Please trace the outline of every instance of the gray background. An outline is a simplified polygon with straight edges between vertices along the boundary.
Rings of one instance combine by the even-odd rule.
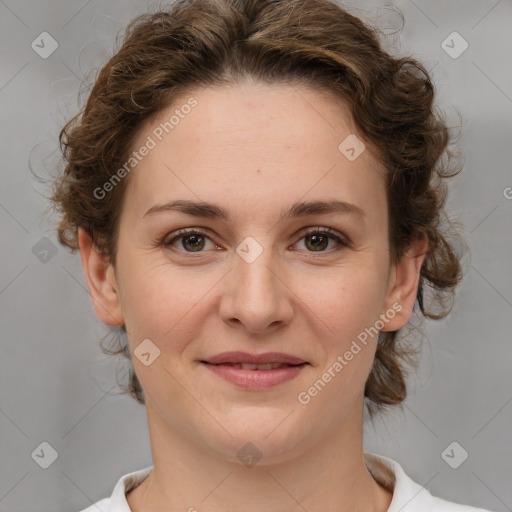
[[[0,34],[2,53],[0,100],[2,114],[0,214],[1,256],[0,295],[1,346],[0,369],[0,511],[77,511],[110,494],[120,475],[151,464],[145,409],[126,396],[116,395],[116,360],[102,355],[98,341],[108,330],[95,316],[85,282],[78,253],[72,254],[58,244],[45,202],[46,186],[33,180],[28,161],[37,173],[48,178],[59,165],[56,136],[64,121],[78,110],[97,69],[113,51],[116,35],[133,16],[157,7],[137,0],[35,1],[0,0]],[[454,126],[463,118],[459,143],[466,160],[465,169],[453,182],[447,211],[463,223],[467,247],[460,245],[467,270],[453,312],[445,321],[425,323],[420,371],[410,378],[410,394],[402,411],[365,426],[365,449],[397,459],[412,478],[440,497],[498,511],[512,510],[511,373],[512,287],[511,256],[512,182],[511,163],[512,94],[510,50],[512,46],[512,5],[509,0],[455,1],[402,0],[391,3],[405,14],[405,26],[400,35],[389,35],[386,44],[402,53],[410,53],[431,68],[438,92],[438,103]],[[359,2],[354,12],[388,29],[399,24],[398,18],[380,2]],[[44,31],[49,32],[59,45],[54,54],[43,60],[30,45]],[[459,58],[449,57],[440,44],[455,30],[470,44]],[[468,452],[469,458],[455,470],[440,455],[454,440]],[[47,469],[42,469],[31,455],[45,441],[58,452],[58,459]]]

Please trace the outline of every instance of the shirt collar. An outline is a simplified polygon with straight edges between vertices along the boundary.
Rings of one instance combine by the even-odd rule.
[[[365,452],[364,457],[365,463],[369,471],[374,479],[393,493],[393,497],[387,512],[430,512],[436,508],[435,499],[426,488],[413,481],[404,471],[400,464],[389,458],[370,452]]]
[[[364,460],[368,470],[376,481],[394,494],[387,512],[406,512],[411,509],[416,512],[431,511],[433,497],[428,490],[416,483],[406,475],[401,466],[395,460],[370,452],[364,452]],[[109,512],[131,512],[125,494],[140,484],[151,473],[153,466],[149,467],[129,473],[121,477],[115,486],[111,498]]]
[[[126,499],[126,494],[131,490],[140,484],[148,477],[154,467],[149,465],[149,467],[129,473],[121,477],[114,488],[111,497],[110,506],[108,512],[131,512],[131,510]]]

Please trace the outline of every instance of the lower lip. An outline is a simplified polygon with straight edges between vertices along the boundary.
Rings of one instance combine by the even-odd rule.
[[[306,363],[299,365],[272,370],[244,370],[225,365],[218,365],[203,363],[202,364],[219,376],[242,388],[256,390],[267,389],[291,380],[297,377],[306,366]]]

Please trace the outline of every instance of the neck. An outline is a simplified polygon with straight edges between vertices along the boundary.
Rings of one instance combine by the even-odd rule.
[[[340,429],[321,439],[318,443],[276,462],[262,459],[250,467],[227,458],[181,433],[169,429],[152,410],[150,404],[146,404],[154,465],[153,470],[143,483],[126,495],[132,512],[168,512],[173,510],[222,512],[242,509],[246,512],[260,512],[267,509],[276,512],[290,512],[299,510],[333,512],[385,512],[388,508],[393,495],[373,479],[364,462],[362,438],[362,407],[359,422],[348,421]]]

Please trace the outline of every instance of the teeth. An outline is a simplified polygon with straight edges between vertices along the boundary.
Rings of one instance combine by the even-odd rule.
[[[291,365],[284,363],[266,363],[262,364],[242,363],[231,363],[228,365],[238,369],[247,370],[273,370],[283,368]]]

